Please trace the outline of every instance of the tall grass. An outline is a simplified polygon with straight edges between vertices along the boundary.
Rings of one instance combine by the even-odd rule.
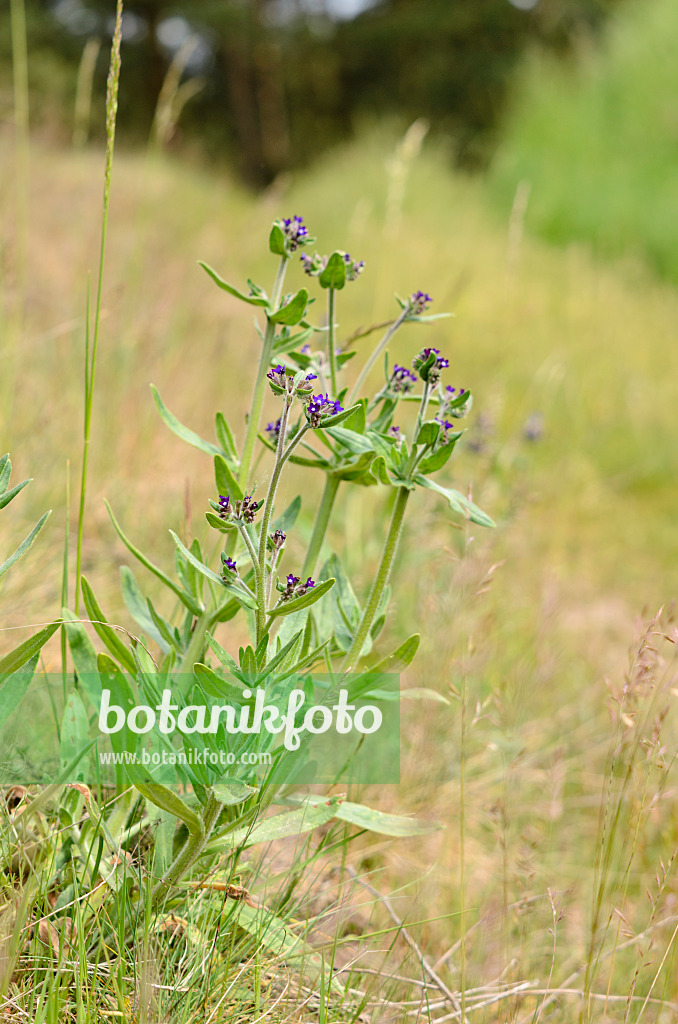
[[[88,521],[82,560],[116,622],[130,626],[113,571],[124,559],[103,512],[102,497],[112,496],[160,565],[173,557],[164,529],[183,517],[198,524],[211,491],[211,466],[200,453],[186,455],[156,422],[147,387],[152,379],[180,418],[209,435],[211,410],[227,401],[236,422],[246,403],[238,382],[249,361],[249,321],[205,285],[192,260],[203,257],[236,280],[259,259],[253,239],[280,209],[299,212],[333,244],[347,243],[379,282],[378,308],[415,286],[455,309],[457,319],[431,328],[428,338],[451,356],[453,382],[480,394],[455,482],[502,520],[493,538],[453,530],[445,516],[413,501],[414,553],[395,567],[403,593],[393,630],[405,629],[414,610],[426,620],[423,655],[408,671],[409,681],[438,690],[443,701],[403,704],[403,783],[378,799],[447,822],[446,832],[432,839],[395,842],[329,831],[314,843],[278,844],[190,887],[160,918],[142,914],[123,958],[113,958],[107,941],[119,886],[145,886],[154,830],[144,808],[103,793],[101,804],[114,839],[108,886],[90,894],[88,850],[75,849],[89,820],[79,791],[52,805],[30,793],[6,793],[1,848],[4,1006],[17,1020],[94,1022],[108,1016],[153,1021],[355,1020],[368,1011],[374,1020],[591,1020],[658,1020],[678,999],[673,969],[675,916],[671,882],[677,836],[667,808],[675,770],[674,670],[669,657],[676,627],[668,615],[640,633],[628,668],[624,651],[646,605],[653,611],[676,591],[674,411],[678,394],[674,292],[634,267],[606,268],[579,249],[560,254],[525,238],[517,248],[473,184],[448,176],[443,153],[427,147],[411,164],[396,219],[383,198],[396,139],[385,134],[337,153],[277,195],[254,200],[226,178],[157,158],[117,153],[100,318],[112,343],[101,347],[93,403]],[[28,237],[36,290],[20,335],[24,362],[8,436],[22,469],[36,476],[30,501],[63,506],[63,458],[77,458],[84,268],[98,241],[101,154],[43,149],[35,142],[33,218],[43,230]],[[61,599],[61,535],[35,545],[24,565],[37,581],[33,591],[11,577],[2,595],[4,628],[40,619]],[[333,538],[348,549],[367,593],[380,551],[370,492],[345,504]],[[243,893],[289,920],[306,945],[291,950],[283,934],[232,923]],[[346,299],[352,321],[370,324],[373,300],[357,285]],[[404,333],[391,356],[408,361],[415,339]],[[524,432],[535,411],[543,415],[542,437]],[[345,994],[326,983],[328,963]],[[433,572],[419,569],[434,554]]]

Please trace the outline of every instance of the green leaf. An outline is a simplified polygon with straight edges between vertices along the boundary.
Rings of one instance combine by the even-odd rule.
[[[223,290],[244,302],[257,307],[268,307],[269,303],[268,299],[262,296],[248,295],[227,283],[217,272],[206,263],[202,261],[198,261],[200,266],[204,269],[216,284]]]
[[[205,517],[210,526],[224,533],[229,533],[236,529],[235,524],[231,521],[223,520],[216,514],[212,512],[206,512]]]
[[[195,616],[199,616],[203,610],[202,606],[188,593],[179,586],[158,567],[153,564],[144,554],[129,541],[116,520],[108,503],[104,499],[104,503],[117,534],[128,549],[140,562],[163,582]]]
[[[319,283],[323,289],[327,289],[331,288],[337,290],[343,289],[346,281],[346,264],[342,254],[335,250],[328,259],[326,266],[318,278]]]
[[[196,663],[193,668],[194,674],[200,685],[208,695],[223,700],[235,702],[240,706],[247,703],[241,688],[233,682],[221,676],[210,667],[201,663]]]
[[[370,439],[363,434],[343,427],[331,427],[326,431],[331,437],[353,453],[356,454],[361,454],[374,451],[373,445]]]
[[[418,474],[414,479],[417,484],[437,492],[446,498],[451,509],[463,515],[479,525],[487,527],[495,527],[496,525],[492,519],[472,502],[456,490],[444,488],[431,479]]]
[[[51,509],[44,514],[28,536],[24,540],[10,557],[0,564],[0,577],[2,577],[17,560],[22,557],[31,546],[51,513]]]
[[[209,842],[207,846],[209,852],[230,849],[240,846],[246,847],[292,836],[297,836],[313,830],[331,820],[337,813],[339,798],[335,796],[330,798],[319,797],[317,805],[309,803],[293,811],[275,815],[265,819],[251,828],[244,827],[228,833]]]
[[[97,654],[84,625],[76,619],[75,613],[64,607],[62,611],[63,622],[74,667],[78,676],[78,686],[83,689],[94,708],[98,711],[101,697],[101,686],[97,666]]]
[[[168,653],[169,647],[155,623],[132,571],[127,566],[121,566],[121,587],[124,601],[133,618],[141,627],[158,645],[164,653]]]
[[[435,420],[426,420],[421,425],[415,439],[415,444],[432,446],[436,441],[440,433],[441,428],[441,424]]]
[[[298,324],[303,318],[309,298],[308,292],[305,288],[301,288],[297,293],[289,302],[273,313],[269,313],[269,321],[275,324],[281,324],[290,326]]]
[[[0,677],[0,729],[19,706],[32,680],[39,658],[39,652],[22,663],[16,671],[12,671],[6,678]]]
[[[318,584],[313,588],[301,596],[282,603],[267,613],[273,617],[286,616],[306,608],[319,600],[331,589],[335,582],[333,578]]]
[[[205,564],[194,556],[190,550],[186,547],[174,531],[170,530],[170,533],[180,551],[189,563],[208,579],[222,587],[226,585],[223,579]]]
[[[166,811],[183,821],[194,836],[204,834],[204,825],[201,818],[172,790],[155,780],[146,767],[137,762],[125,765],[129,780],[139,792],[143,796],[161,809]]]
[[[269,249],[271,253],[281,256],[286,256],[285,241],[284,233],[278,224],[274,223],[269,236]]]
[[[12,469],[9,453],[5,453],[0,459],[0,495],[5,492],[11,477],[11,467]]]
[[[408,666],[413,660],[417,652],[422,637],[417,633],[412,635],[400,645],[389,655],[372,668],[370,669],[370,673],[399,673]]]
[[[151,383],[150,388],[152,392],[154,400],[161,417],[166,424],[176,435],[189,444],[210,455],[221,454],[221,450],[215,445],[205,440],[192,430],[181,423],[169,410],[163,402],[155,386]]]
[[[72,691],[69,695],[61,721],[60,754],[60,765],[64,769],[87,748],[89,743],[89,721],[86,709],[77,691]],[[81,781],[86,777],[84,764],[78,772],[78,777]]]
[[[348,822],[364,829],[395,837],[407,837],[428,834],[443,827],[438,823],[428,823],[404,816],[384,813],[363,805],[344,800],[336,808],[335,815],[338,819]],[[298,799],[308,805],[315,807],[326,798],[319,796],[305,796]]]
[[[214,795],[223,804],[227,806],[235,806],[244,802],[257,792],[257,788],[248,785],[240,780],[232,779],[223,779],[220,783],[216,784],[212,787]]]
[[[234,439],[232,433],[223,413],[217,411],[216,418],[216,436],[226,456],[234,462],[237,462],[237,452]]]
[[[281,530],[288,533],[294,525],[298,517],[299,512],[301,508],[301,497],[297,495],[278,518],[275,519],[271,527],[271,531]]]
[[[455,447],[457,440],[461,437],[463,432],[461,431],[454,434],[448,434],[448,441],[432,453],[424,457],[418,465],[418,469],[423,473],[428,473],[435,472],[442,468],[448,461]]]
[[[214,468],[217,491],[219,495],[230,496],[231,501],[239,500],[243,498],[244,493],[226,460],[221,454],[214,455]]]
[[[393,815],[378,811],[363,805],[343,801],[339,807],[336,816],[340,819],[367,830],[394,837],[405,837],[425,835],[440,830],[443,826],[438,823],[429,823],[399,815]]]
[[[111,653],[125,669],[133,675],[136,675],[136,664],[133,656],[117,633],[109,624],[96,600],[94,593],[86,577],[82,576],[82,595],[92,625],[102,641]]]
[[[322,425],[322,429],[332,428],[341,422],[359,413],[363,403],[356,403],[356,404],[323,420]]]
[[[62,620],[58,620],[45,627],[12,650],[0,660],[0,680],[5,673],[14,673],[38,654],[45,644],[60,626]]]
[[[216,640],[209,632],[205,636],[210,647],[219,659],[222,664],[230,670],[237,669],[237,664],[234,659]]]
[[[6,490],[0,494],[0,509],[4,508],[18,493],[32,481],[32,478],[29,478],[16,485],[10,490]]]

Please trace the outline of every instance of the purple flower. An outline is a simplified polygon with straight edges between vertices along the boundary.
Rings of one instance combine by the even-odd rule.
[[[310,354],[311,352],[311,348],[310,344],[306,343],[308,344],[303,345],[300,351],[303,354]]]
[[[433,301],[430,295],[420,290],[419,290],[409,295],[408,303],[411,312],[418,314],[422,314]]]
[[[250,496],[246,496],[241,500],[237,500],[232,504],[229,496],[220,495],[218,506],[213,502],[211,504],[218,509],[220,519],[229,519],[233,518],[247,522],[252,522],[255,514],[263,505],[263,501],[256,501]]]
[[[309,241],[309,233],[307,228],[304,224],[301,216],[296,215],[291,218],[284,218],[281,223],[281,226],[287,242],[287,247],[290,252],[296,251],[300,244]]]
[[[307,408],[307,413],[309,421],[312,427],[316,428],[320,426],[323,418],[327,416],[335,415],[344,410],[339,401],[330,398],[326,393],[325,395],[314,395],[309,402]]]
[[[236,562],[233,558],[229,557],[223,562],[224,567],[229,570],[233,572],[237,572]]]
[[[412,388],[417,379],[416,375],[405,367],[395,364],[388,385],[391,391],[407,393],[412,390]]]
[[[317,375],[311,373],[306,376],[306,381],[310,381],[315,380],[317,379]]]
[[[440,375],[440,369],[445,368],[449,365],[449,361],[445,358],[440,356],[440,350],[432,347],[424,347],[414,359],[412,364],[414,369],[418,371],[420,377],[431,385],[435,385],[439,381]],[[428,365],[432,355],[438,358],[430,365]]]
[[[278,584],[278,590],[280,593],[280,601],[287,601],[294,597],[298,597],[302,596],[309,590],[316,586],[315,581],[309,576],[305,583],[301,583],[300,578],[290,574],[286,577],[287,586],[282,588],[282,584]]]
[[[277,530],[272,534],[270,535],[270,539],[275,549],[281,549],[285,543],[286,539],[286,534],[281,530]]]
[[[221,518],[224,518],[231,513],[230,504],[230,497],[221,495],[219,497],[219,514]]]

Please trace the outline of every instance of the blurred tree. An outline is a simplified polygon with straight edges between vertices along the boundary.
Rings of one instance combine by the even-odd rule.
[[[597,29],[617,0],[401,0],[379,0],[353,18],[340,19],[343,0],[126,0],[119,126],[127,134],[148,138],[167,72],[177,51],[193,35],[196,43],[183,72],[184,79],[200,75],[205,85],[186,105],[174,143],[194,138],[211,157],[227,152],[252,184],[260,187],[285,169],[349,134],[358,115],[365,113],[402,115],[409,120],[422,116],[453,137],[458,160],[473,167],[484,162],[490,152],[493,132],[501,114],[514,65],[531,40],[566,52],[574,36]],[[34,61],[46,58],[45,25],[50,24],[51,62],[58,57],[74,76],[86,38],[110,32],[113,0],[25,0],[31,16],[30,51]],[[103,93],[107,54],[103,46],[94,85],[97,96]],[[0,49],[7,57],[7,28],[0,13]],[[41,85],[39,72],[34,71],[34,84]]]

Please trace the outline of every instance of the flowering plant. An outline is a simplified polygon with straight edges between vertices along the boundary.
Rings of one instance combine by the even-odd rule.
[[[250,710],[286,708],[288,732],[300,721],[312,732],[311,717],[341,694],[333,710],[343,715],[350,702],[375,693],[380,672],[397,672],[411,662],[419,645],[419,634],[410,635],[393,653],[370,664],[370,652],[386,621],[390,579],[409,499],[415,488],[428,488],[444,499],[452,510],[478,524],[492,526],[491,519],[463,495],[431,478],[445,466],[462,434],[450,423],[470,409],[471,393],[442,384],[448,361],[436,348],[422,348],[408,367],[389,363],[388,345],[403,323],[424,324],[441,317],[430,313],[431,296],[419,290],[398,301],[400,308],[351,385],[344,377],[354,353],[337,347],[336,294],[362,274],[363,263],[338,250],[328,256],[309,256],[306,249],[313,243],[302,217],[274,221],[268,246],[279,262],[271,294],[250,280],[246,291],[229,284],[211,267],[201,264],[215,283],[231,296],[256,308],[263,317],[260,354],[242,442],[220,411],[216,416],[216,442],[207,441],[179,422],[152,388],[159,414],[175,434],[212,457],[216,493],[204,515],[222,543],[220,572],[210,567],[197,538],[187,545],[176,535],[175,579],[139,551],[108,508],[116,531],[133,556],[166,586],[181,610],[179,625],[166,618],[143,593],[130,569],[123,569],[123,597],[144,633],[128,647],[108,623],[86,578],[82,583],[84,605],[107,652],[97,655],[82,625],[66,610],[64,616],[73,660],[82,685],[71,701],[87,700],[114,713],[116,728],[106,728],[115,750],[141,753],[139,733],[144,733],[144,753],[115,763],[118,783],[131,782],[147,801],[153,814],[182,820],[189,832],[170,844],[152,895],[156,906],[197,861],[267,838],[307,830],[335,817],[389,834],[416,834],[429,826],[334,798],[325,802],[288,792],[281,798],[302,806],[253,825],[290,779],[280,772],[283,759],[270,730],[256,733],[248,726]],[[358,598],[336,554],[319,564],[341,485],[379,487],[392,507],[378,569],[365,600]],[[225,731],[216,713],[214,730],[190,728],[190,743],[201,743],[206,756],[184,760],[172,779],[152,769],[151,751],[167,747],[166,732],[140,726],[140,710],[150,717],[153,704],[168,713],[171,692],[178,721],[198,720],[212,697],[239,708],[240,728]],[[300,497],[281,512],[277,499],[281,476],[290,463],[323,474],[324,482],[303,564],[283,566],[287,538],[300,512]],[[327,294],[327,324],[312,324],[308,289],[284,293],[286,270],[295,258]],[[251,640],[234,658],[215,638],[216,627],[240,614],[245,617]],[[271,766],[262,780],[244,757],[226,767],[209,758],[226,747],[246,754],[273,751]],[[274,455],[266,489],[255,496],[254,459],[258,444]],[[385,366],[381,385],[369,393],[368,376],[382,354]],[[321,705],[314,704],[316,688],[311,672],[320,666],[326,677]],[[278,404],[276,418],[263,427],[263,408],[267,392]],[[158,644],[160,659],[151,656],[145,638]],[[189,788],[181,797],[170,783],[179,780]],[[411,405],[413,424],[400,420]]]

